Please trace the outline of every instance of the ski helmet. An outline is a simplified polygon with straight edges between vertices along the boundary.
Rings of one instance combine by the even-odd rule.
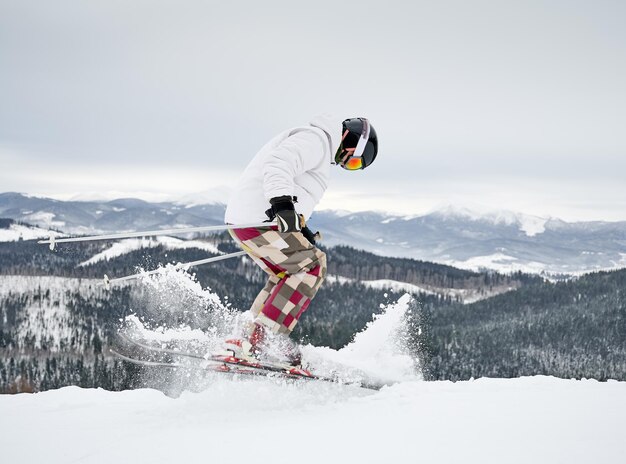
[[[351,118],[343,121],[343,127],[341,143],[335,155],[335,163],[348,170],[356,170],[363,169],[370,165],[377,156],[378,146],[378,141],[376,132],[374,128],[368,120],[364,118]]]

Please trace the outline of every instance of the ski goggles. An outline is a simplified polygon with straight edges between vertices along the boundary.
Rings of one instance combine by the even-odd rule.
[[[339,149],[335,157],[335,162],[347,170],[355,170],[364,169],[369,163],[373,159],[376,149],[369,141],[371,127],[367,119],[361,118],[362,126],[361,134],[358,135],[351,131],[344,125],[344,131]]]

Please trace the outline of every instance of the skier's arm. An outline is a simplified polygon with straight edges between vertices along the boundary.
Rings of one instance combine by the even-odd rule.
[[[294,179],[305,172],[314,168],[324,160],[326,148],[320,135],[312,131],[304,130],[293,134],[283,141],[269,157],[263,168],[263,181],[264,193],[267,200],[278,197],[295,195],[295,184]]]

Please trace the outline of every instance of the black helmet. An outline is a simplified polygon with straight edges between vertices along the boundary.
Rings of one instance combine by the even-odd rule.
[[[378,146],[378,141],[376,132],[374,128],[366,118],[352,118],[343,121],[342,140],[335,156],[335,163],[341,165],[344,169],[351,170],[356,170],[363,169],[371,164],[377,156]]]

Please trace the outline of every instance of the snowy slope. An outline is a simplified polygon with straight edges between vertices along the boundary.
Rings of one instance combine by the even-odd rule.
[[[621,462],[626,452],[623,423],[626,412],[626,383],[564,380],[548,377],[534,377],[514,379],[483,379],[466,382],[406,382],[375,392],[349,387],[316,383],[287,384],[260,379],[236,381],[217,377],[204,391],[197,393],[186,392],[174,400],[155,390],[111,392],[70,387],[43,393],[0,396],[0,439],[3,462],[160,463],[200,462],[209,463],[242,462],[269,463],[438,463],[562,463]]]
[[[193,248],[207,251],[211,253],[220,254],[220,252],[214,244],[208,242],[197,240],[184,240],[173,237],[166,236],[162,236],[151,239],[142,238],[121,240],[112,244],[109,248],[95,255],[88,260],[80,263],[80,266],[87,266],[104,260],[107,261],[135,250],[156,247],[162,245],[168,250],[177,249],[186,249]]]
[[[0,229],[0,242],[9,242],[23,240],[31,240],[41,238],[49,238],[51,235],[57,237],[64,235],[64,234],[54,231],[37,227],[29,226],[21,224],[11,224],[7,229]]]
[[[515,288],[511,287],[507,288],[494,288],[493,290],[483,289],[462,289],[427,286],[420,286],[413,284],[390,279],[381,279],[377,280],[360,280],[359,283],[368,287],[376,289],[387,289],[396,292],[407,292],[416,295],[422,294],[433,295],[440,295],[453,298],[466,304],[470,304],[480,300],[485,299],[506,291],[514,290]],[[326,278],[326,282],[345,284],[357,282],[355,279],[329,274]]]

